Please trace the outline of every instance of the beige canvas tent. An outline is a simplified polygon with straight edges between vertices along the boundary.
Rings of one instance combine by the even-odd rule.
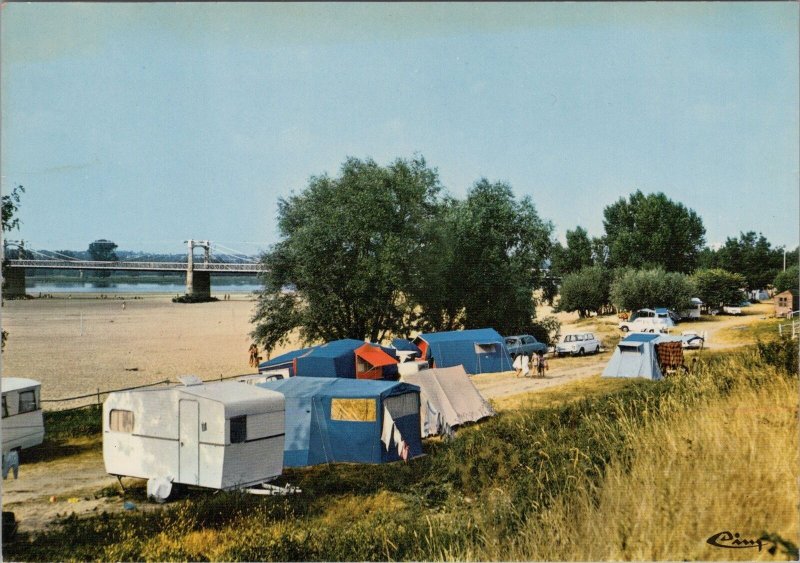
[[[440,434],[449,434],[454,427],[467,422],[476,421],[495,414],[491,406],[480,394],[461,365],[452,367],[422,370],[417,373],[402,375],[400,380],[420,387],[420,403],[421,433],[422,437]]]

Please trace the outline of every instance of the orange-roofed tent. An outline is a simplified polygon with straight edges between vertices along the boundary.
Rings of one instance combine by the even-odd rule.
[[[394,366],[398,365],[398,360],[385,352],[379,347],[366,343],[355,350],[356,374],[356,379],[385,379],[389,372],[397,373],[396,367],[395,370],[387,369],[384,374],[384,368],[388,366]]]
[[[397,365],[399,361],[390,354],[391,349],[383,349],[379,346],[352,339],[333,341],[317,346],[284,354],[259,365],[260,371],[284,367],[289,368],[292,376],[370,379],[386,379],[395,380],[398,376]]]

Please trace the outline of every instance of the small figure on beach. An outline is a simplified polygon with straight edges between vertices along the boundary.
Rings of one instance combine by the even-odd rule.
[[[126,308],[126,303],[127,302],[123,301],[122,306],[122,307],[123,312]]]
[[[548,368],[546,357],[545,357],[543,352],[539,351],[536,356],[536,360],[537,372],[539,377],[544,378],[545,376],[545,372]]]
[[[250,345],[249,352],[249,363],[250,367],[254,367],[257,368],[259,359],[258,346],[254,343]]]

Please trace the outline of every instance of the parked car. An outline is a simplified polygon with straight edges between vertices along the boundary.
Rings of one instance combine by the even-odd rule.
[[[596,339],[592,333],[574,333],[564,335],[561,340],[556,346],[555,351],[558,356],[569,354],[574,355],[583,355],[586,353],[598,353],[600,349],[600,341]]]
[[[620,322],[618,326],[622,332],[646,332],[653,333],[657,332],[666,333],[674,325],[673,321],[669,317],[665,318],[653,317],[639,317],[632,321],[626,321]]]
[[[633,321],[640,319],[656,318],[668,320],[667,321],[668,326],[673,326],[680,321],[680,315],[666,308],[646,309],[640,309],[634,312],[628,320]],[[670,320],[673,324],[668,324]]]
[[[520,355],[526,355],[530,356],[540,351],[543,353],[547,353],[547,345],[539,341],[534,337],[530,335],[519,335],[515,336],[510,336],[505,338],[506,347],[511,357],[514,358]]]

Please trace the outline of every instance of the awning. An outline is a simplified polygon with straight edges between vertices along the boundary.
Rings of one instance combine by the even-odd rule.
[[[379,348],[366,343],[364,345],[356,349],[355,352],[356,356],[366,362],[374,368],[389,365],[393,365],[398,363],[397,360]]]

